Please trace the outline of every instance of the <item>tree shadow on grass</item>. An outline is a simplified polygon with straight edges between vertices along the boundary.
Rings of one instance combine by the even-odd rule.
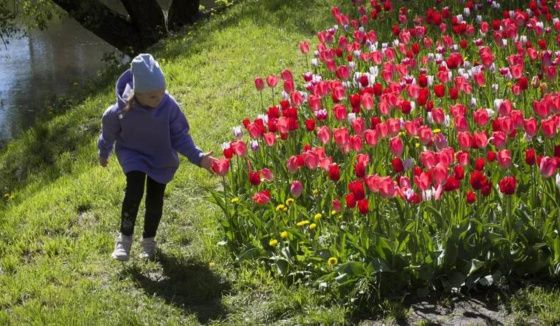
[[[222,295],[231,289],[231,285],[218,275],[211,271],[205,263],[186,259],[180,259],[160,252],[157,257],[157,261],[161,267],[155,271],[145,270],[136,265],[132,266],[124,272],[131,276],[147,294],[159,296],[168,303],[180,308],[187,314],[195,314],[199,322],[205,324],[210,321],[222,319],[228,314],[221,301]]]

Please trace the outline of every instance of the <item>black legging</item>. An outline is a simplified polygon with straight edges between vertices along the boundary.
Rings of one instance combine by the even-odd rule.
[[[142,199],[144,191],[144,185],[147,184],[146,188],[145,213],[143,238],[148,238],[155,237],[162,214],[163,202],[163,198],[166,185],[158,183],[144,173],[139,171],[132,171],[126,174],[127,182],[125,195],[122,206],[121,223],[120,233],[130,237],[133,233],[136,219],[140,203]]]

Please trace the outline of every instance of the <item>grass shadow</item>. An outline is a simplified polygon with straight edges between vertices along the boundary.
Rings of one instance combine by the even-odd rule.
[[[161,269],[157,272],[141,270],[138,266],[131,267],[127,272],[147,294],[161,297],[165,302],[181,309],[187,314],[195,314],[199,322],[205,324],[213,320],[223,319],[227,314],[225,307],[221,302],[222,295],[231,289],[231,285],[218,275],[211,271],[206,263],[185,259],[181,259],[160,252],[156,260]]]
[[[389,318],[399,325],[415,325],[420,324],[427,325],[454,324],[469,325],[473,324],[496,325],[507,325],[523,321],[523,315],[531,321],[546,312],[538,310],[545,307],[553,307],[560,310],[554,303],[547,301],[554,301],[560,288],[558,281],[550,278],[533,278],[525,280],[514,280],[505,285],[486,288],[477,288],[463,294],[435,293],[422,297],[411,295],[399,298],[395,297],[388,299],[375,311],[368,314],[364,311],[354,313],[349,318],[354,322],[375,321]],[[545,316],[541,323],[554,323],[558,322],[553,311],[550,317]]]

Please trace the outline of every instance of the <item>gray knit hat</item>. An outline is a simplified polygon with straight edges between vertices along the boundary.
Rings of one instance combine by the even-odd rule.
[[[158,63],[151,54],[140,54],[133,59],[131,65],[131,71],[133,75],[133,88],[135,92],[147,92],[164,89],[166,88],[165,79],[162,71]]]

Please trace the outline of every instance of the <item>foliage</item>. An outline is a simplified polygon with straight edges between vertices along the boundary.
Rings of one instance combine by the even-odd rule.
[[[408,292],[427,294],[431,291],[459,292],[499,284],[530,275],[560,275],[560,175],[557,170],[560,165],[560,98],[558,78],[560,22],[546,15],[552,9],[532,2],[530,10],[505,11],[502,20],[481,14],[500,10],[497,4],[467,2],[464,7],[431,8],[417,12],[405,7],[392,7],[390,2],[356,2],[356,9],[351,14],[332,7],[336,25],[317,33],[319,42],[301,84],[289,69],[254,81],[260,94],[262,114],[233,129],[234,138],[223,145],[224,158],[213,167],[223,178],[221,191],[212,192],[214,202],[225,212],[221,221],[225,241],[238,261],[253,260],[266,264],[278,277],[326,291],[350,307],[368,307],[375,300]],[[308,62],[309,44],[305,40],[299,45]],[[272,103],[265,109],[263,94],[270,92]]]

